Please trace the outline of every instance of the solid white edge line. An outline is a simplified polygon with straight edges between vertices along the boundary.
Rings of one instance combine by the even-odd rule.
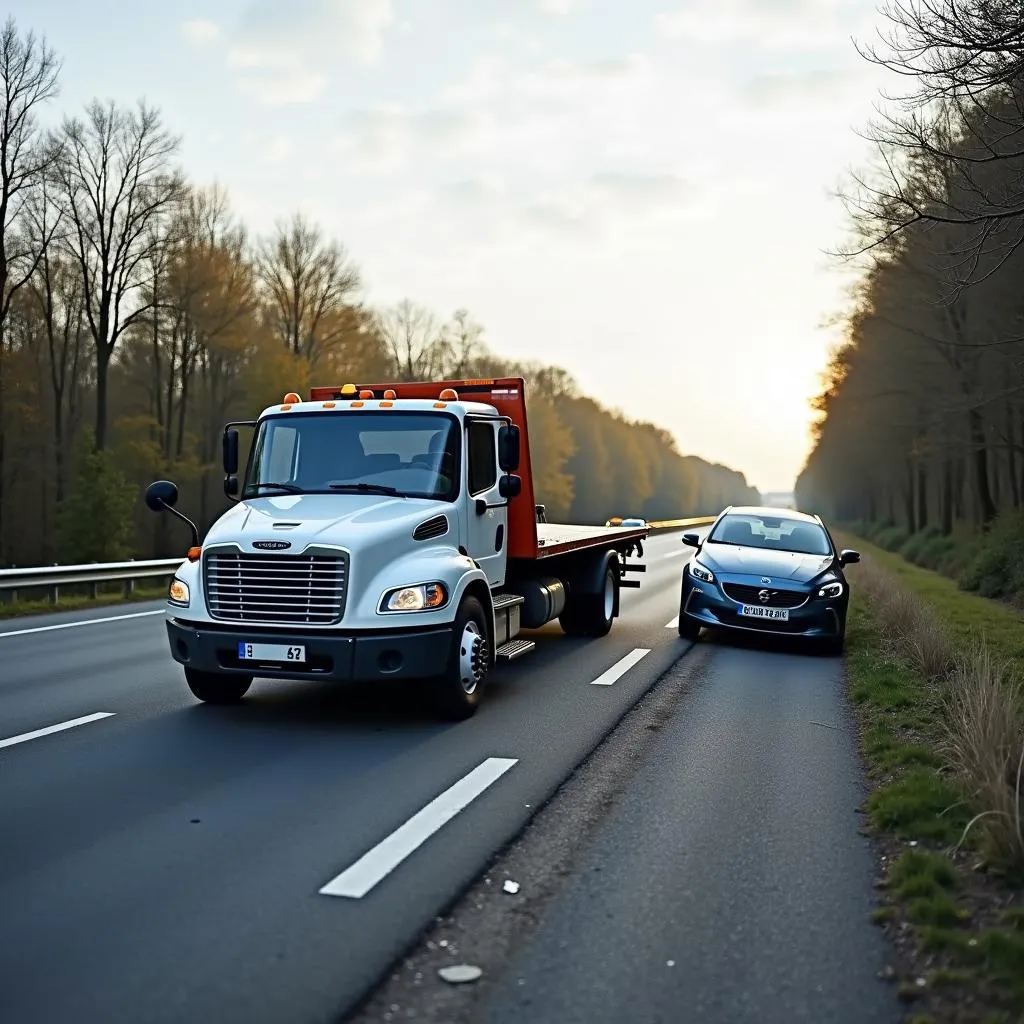
[[[422,844],[516,764],[518,759],[492,757],[487,759],[425,806],[402,825],[320,889],[318,894],[359,899],[364,896],[414,852]]]
[[[617,662],[610,668],[597,678],[591,681],[591,685],[608,686],[612,685],[627,671],[650,653],[650,649],[639,648],[634,650]]]
[[[0,741],[0,749],[23,743],[28,741],[114,716],[115,713],[100,712],[11,737]]]
[[[677,614],[670,622],[666,624],[666,629],[677,629],[679,622],[679,617]]]
[[[123,614],[101,618],[63,623],[4,632],[0,632],[0,639],[38,633],[90,625],[94,625],[165,614],[165,609],[151,611]]]

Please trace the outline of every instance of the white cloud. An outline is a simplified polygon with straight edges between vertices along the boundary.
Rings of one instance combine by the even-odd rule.
[[[572,12],[575,7],[575,0],[536,0],[536,5],[538,10],[545,14],[560,16],[566,15]]]
[[[179,26],[182,34],[191,44],[200,45],[212,42],[219,37],[219,27],[214,23],[207,20],[198,19],[184,22]]]
[[[227,54],[227,67],[240,73],[239,83],[260,101],[267,104],[308,103],[321,95],[329,83],[331,70],[340,62],[368,65],[376,62],[382,54],[384,33],[397,23],[392,0],[292,0],[286,5],[274,0],[252,0],[242,15],[240,30]]]

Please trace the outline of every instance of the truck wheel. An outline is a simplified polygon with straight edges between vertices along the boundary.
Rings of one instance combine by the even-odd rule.
[[[240,676],[211,672],[206,672],[186,667],[184,671],[187,684],[193,695],[203,702],[214,704],[227,704],[239,702],[250,688],[253,680],[253,676]]]
[[[470,717],[476,712],[490,667],[487,620],[483,606],[477,598],[468,595],[462,601],[455,620],[452,647],[445,672],[433,681],[435,703],[442,716],[448,720],[462,720]]]
[[[567,636],[600,637],[607,635],[611,628],[614,620],[614,613],[618,598],[619,580],[616,564],[612,562],[606,568],[603,587],[601,594],[579,594],[570,597],[567,607],[559,618],[559,622]]]

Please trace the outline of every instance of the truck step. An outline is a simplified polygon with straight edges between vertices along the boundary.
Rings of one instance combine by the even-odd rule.
[[[525,603],[525,598],[521,595],[513,593],[499,593],[492,596],[492,601],[495,612],[501,611],[507,608]]]
[[[643,563],[622,563],[621,568],[622,572],[647,572],[647,565]]]
[[[510,640],[497,648],[496,657],[502,660],[511,661],[528,653],[534,649],[536,645],[534,641],[530,640]]]
[[[638,589],[642,586],[639,580],[620,579],[619,587]]]

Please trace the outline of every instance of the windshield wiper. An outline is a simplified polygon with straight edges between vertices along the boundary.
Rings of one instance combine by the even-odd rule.
[[[404,496],[398,489],[386,485],[361,482],[357,483],[333,483],[329,485],[331,490],[370,493],[378,493],[393,496]]]
[[[271,488],[288,492],[288,493],[301,494],[306,493],[302,488],[292,484],[272,482],[256,482],[248,485],[247,490],[251,490],[267,488]]]

